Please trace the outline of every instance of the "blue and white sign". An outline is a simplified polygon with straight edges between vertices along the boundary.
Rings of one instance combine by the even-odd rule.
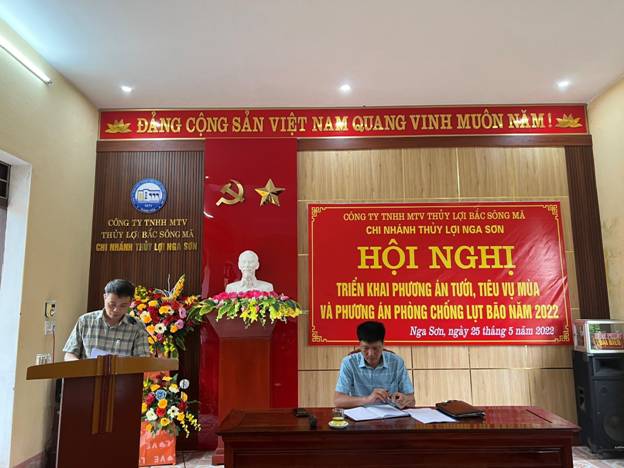
[[[167,197],[167,192],[164,185],[158,180],[149,178],[147,179],[142,179],[133,186],[131,193],[131,201],[133,205],[139,212],[146,213],[154,213],[161,209],[165,204]]]

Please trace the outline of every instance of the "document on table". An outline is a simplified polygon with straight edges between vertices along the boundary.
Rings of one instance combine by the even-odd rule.
[[[406,412],[389,405],[370,405],[368,406],[358,407],[345,410],[344,415],[356,421],[360,421],[392,418],[408,416],[409,414]]]
[[[446,415],[435,409],[429,408],[414,408],[404,410],[414,419],[425,424],[431,423],[456,422],[456,420]]]

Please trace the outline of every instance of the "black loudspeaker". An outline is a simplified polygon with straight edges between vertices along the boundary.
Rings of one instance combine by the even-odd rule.
[[[624,453],[624,353],[606,355],[589,355],[585,353],[574,351],[573,363],[576,392],[576,399],[578,420],[581,427],[581,441],[596,453]]]

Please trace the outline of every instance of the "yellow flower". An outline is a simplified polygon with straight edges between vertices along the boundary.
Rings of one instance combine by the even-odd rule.
[[[159,308],[159,313],[162,315],[168,314],[171,309],[172,308],[168,305],[164,305]]]
[[[153,324],[152,325],[148,325],[146,328],[146,330],[150,335],[154,334],[154,330],[155,328]]]
[[[178,385],[174,384],[171,384],[169,387],[169,391],[174,392],[172,393],[176,393],[180,390],[179,389]]]
[[[169,425],[171,421],[168,418],[164,417],[160,420],[161,427],[162,425],[163,427]]]
[[[151,432],[153,427],[151,423],[147,423],[145,427],[145,428],[147,432]]]
[[[145,402],[143,402],[142,405],[142,414],[146,413],[147,409],[147,406]]]
[[[140,311],[142,311],[148,307],[143,303],[142,303],[138,305],[137,308]]]
[[[167,403],[168,403],[166,399],[162,399],[158,401],[158,407],[163,409],[167,407]]]
[[[174,324],[173,323],[170,327],[170,329],[171,333],[175,333],[178,329],[176,325]]]
[[[148,305],[151,307],[157,307],[158,305],[158,301],[156,300],[153,300],[149,301]]]
[[[181,392],[181,400],[186,402],[188,398],[187,394],[185,392]]]
[[[183,421],[185,418],[185,413],[181,412],[182,413],[178,413],[177,417],[178,421]]]
[[[150,386],[150,390],[153,392],[159,389],[160,387],[161,386],[157,384],[153,384]]]
[[[140,315],[141,320],[146,324],[151,322],[152,321],[151,316],[148,312],[142,312]]]
[[[162,379],[164,381],[171,381],[172,379],[172,377],[168,376],[163,376]]]
[[[199,296],[189,296],[184,300],[184,304],[188,306],[188,305],[192,305],[194,303],[198,301]]]
[[[155,341],[154,340],[150,335],[148,338],[148,343],[150,344],[154,344]]]

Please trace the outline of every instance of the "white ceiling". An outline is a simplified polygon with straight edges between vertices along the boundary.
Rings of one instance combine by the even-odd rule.
[[[313,0],[177,0],[0,0],[0,16],[49,62],[101,108],[369,106],[522,103],[588,102],[624,74],[624,0]],[[353,92],[345,96],[337,90],[343,82],[350,82]],[[557,88],[556,82],[567,78],[572,83],[564,93]],[[127,96],[120,89],[122,83],[136,88]]]

